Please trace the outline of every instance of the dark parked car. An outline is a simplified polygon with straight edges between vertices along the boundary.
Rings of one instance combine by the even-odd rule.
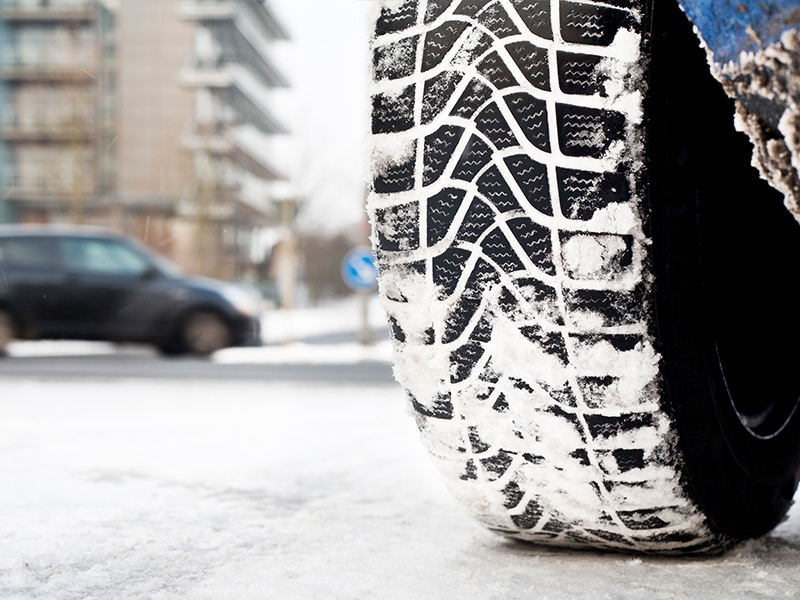
[[[0,226],[0,353],[12,339],[72,339],[151,343],[167,354],[191,353],[205,355],[227,346],[256,345],[260,342],[261,295],[254,289],[210,279],[183,275],[175,266],[128,237],[103,229],[80,227],[28,226]]]

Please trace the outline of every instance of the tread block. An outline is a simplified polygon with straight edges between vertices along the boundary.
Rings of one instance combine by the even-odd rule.
[[[578,404],[577,400],[569,383],[566,382],[558,388],[543,381],[537,381],[538,386],[544,390],[557,404],[572,408],[577,408]]]
[[[615,111],[562,104],[557,104],[556,109],[556,116],[558,123],[558,139],[561,150],[566,156],[602,158],[613,142],[623,142],[624,136],[625,116]]]
[[[456,341],[466,330],[471,320],[479,310],[481,305],[481,297],[473,294],[462,294],[448,311],[445,321],[445,330],[441,342],[446,344]]]
[[[600,290],[571,289],[564,292],[565,303],[568,313],[577,317],[578,314],[591,315],[591,318],[603,326],[620,326],[641,323],[645,321],[649,308],[648,296],[643,285],[638,285],[634,290],[627,292]]]
[[[451,352],[450,357],[450,382],[453,384],[459,383],[467,379],[472,373],[477,363],[486,351],[478,344],[471,343],[466,344]]]
[[[376,218],[380,224],[376,229],[380,246],[385,251],[407,251],[419,248],[419,206],[417,202],[412,202],[383,209],[376,209]]]
[[[500,413],[504,413],[508,410],[509,406],[508,402],[504,394],[500,393],[497,398],[497,399],[492,406],[493,410]]]
[[[511,481],[502,490],[505,497],[504,507],[508,509],[512,509],[519,505],[524,497],[525,493],[515,481]]]
[[[441,288],[440,295],[440,299],[444,299],[452,295],[455,291],[461,276],[471,255],[469,250],[458,248],[450,248],[441,254],[433,258],[433,283]]]
[[[481,439],[476,426],[470,426],[468,429],[468,437],[473,455],[487,452],[492,446]]]
[[[472,181],[483,168],[491,162],[493,151],[479,136],[473,135],[470,139],[457,164],[453,173],[453,178],[465,181]]]
[[[481,243],[481,247],[485,256],[493,261],[505,273],[512,273],[524,270],[524,266],[504,234],[498,227],[489,232]]]
[[[416,0],[406,0],[399,5],[391,8],[387,7],[382,8],[376,24],[376,35],[382,35],[402,31],[411,27],[416,23],[417,13],[417,4]]]
[[[429,407],[421,403],[413,396],[409,394],[409,398],[411,402],[413,410],[425,417],[444,420],[451,420],[455,411],[449,395],[438,394],[433,400]]]
[[[471,17],[475,17],[479,11],[480,11],[493,0],[462,0],[455,11],[455,14]]]
[[[516,527],[522,530],[533,529],[540,521],[543,515],[542,507],[533,499],[527,503],[524,511],[521,514],[511,515],[511,519]]]
[[[415,85],[409,85],[399,95],[378,93],[372,99],[372,134],[396,133],[410,130],[414,125],[414,113]]]
[[[373,54],[373,75],[375,80],[379,81],[387,79],[392,80],[399,79],[413,75],[419,36],[414,36],[377,47]]]
[[[635,334],[570,334],[570,338],[576,341],[579,345],[592,346],[603,343],[609,343],[614,350],[620,352],[627,352],[635,350],[645,341],[643,336]]]
[[[495,1],[487,6],[477,15],[475,20],[491,31],[499,39],[519,34],[519,31],[499,1]]]
[[[477,66],[477,70],[495,89],[499,90],[518,85],[517,80],[498,53],[494,51],[481,60]]]
[[[477,468],[474,461],[470,458],[465,464],[464,472],[458,477],[463,481],[474,480],[478,480],[477,472]]]
[[[424,21],[427,25],[433,22],[446,11],[452,3],[452,0],[428,0],[424,17]]]
[[[498,479],[504,475],[512,464],[516,453],[501,449],[494,455],[486,458],[482,458],[480,462],[486,473],[486,477],[490,482]]]
[[[443,240],[447,234],[459,208],[463,202],[466,194],[464,190],[453,188],[446,188],[427,200],[427,243],[429,247],[434,245]]]
[[[491,165],[478,180],[478,190],[491,204],[494,207],[501,212],[507,212],[520,209],[520,205],[516,197],[500,172],[496,165]]]
[[[561,32],[563,39],[567,42],[597,46],[609,46],[620,29],[631,29],[635,27],[635,22],[629,12],[607,6],[596,4],[569,2],[562,1],[560,5],[561,17]]]
[[[476,78],[472,78],[459,98],[451,113],[454,116],[465,118],[469,119],[482,106],[492,97],[492,89],[486,83]]]
[[[527,218],[510,219],[507,224],[528,258],[544,273],[555,276],[556,270],[553,259],[551,232],[549,228],[531,221]]]
[[[471,65],[488,51],[493,46],[493,39],[490,35],[475,27],[471,27],[459,35],[459,39],[455,40],[452,47],[455,51],[455,54],[451,60],[452,65],[462,68]]]
[[[604,60],[602,57],[588,54],[582,54],[560,51],[557,55],[557,66],[559,81],[559,86],[562,92],[577,95],[606,96],[604,84],[607,80],[607,76],[599,73],[597,67]]]
[[[443,175],[458,144],[464,131],[462,127],[450,125],[444,125],[435,132],[426,137],[424,142],[423,167],[423,185],[430,185],[438,180]]]
[[[545,101],[524,93],[517,93],[506,96],[505,100],[512,114],[529,142],[540,150],[547,152],[551,151],[549,128],[547,118],[547,109]]]
[[[641,469],[646,466],[645,457],[645,451],[642,449],[617,449],[612,453],[621,474],[632,470]]]
[[[441,64],[446,55],[468,28],[468,24],[462,21],[447,21],[426,34],[424,42],[422,62],[422,71],[426,72]]]
[[[612,542],[616,545],[620,545],[632,547],[633,543],[629,540],[621,533],[611,531],[596,529],[586,529],[586,532],[603,540]]]
[[[416,150],[414,150],[403,162],[389,165],[384,165],[382,170],[375,178],[373,182],[374,191],[380,194],[385,194],[406,191],[413,189],[415,182]]]
[[[556,172],[562,214],[568,218],[585,221],[591,219],[597,211],[604,208],[613,203],[624,203],[630,200],[630,190],[624,175],[620,173],[601,173],[562,168],[558,168]]]
[[[518,307],[518,301],[509,288],[503,287],[497,302],[497,305],[501,312],[510,317],[513,322],[515,316],[520,314]]]
[[[406,337],[405,333],[396,318],[392,316],[388,317],[390,336],[391,334],[392,339],[400,343],[406,342]]]
[[[461,222],[456,238],[459,241],[470,243],[476,242],[479,237],[490,227],[494,224],[495,212],[483,201],[477,198],[472,200],[466,214]]]
[[[549,92],[551,88],[550,81],[548,51],[529,42],[515,42],[507,45],[506,50],[530,84],[539,89]]]
[[[560,332],[554,331],[547,331],[538,325],[533,325],[520,328],[520,333],[530,341],[540,346],[545,352],[557,358],[566,366],[569,360],[567,349],[563,336]]]
[[[553,39],[552,27],[551,23],[550,0],[510,0],[530,31],[535,35],[544,39],[549,40]]]
[[[463,78],[462,74],[455,71],[445,71],[425,81],[424,87],[423,102],[421,119],[423,124],[428,124],[438,117],[451,99]]]
[[[465,289],[465,294],[471,294],[477,297],[483,296],[488,289],[499,284],[500,279],[498,273],[495,268],[482,258],[480,258],[468,276]]]
[[[518,145],[517,139],[495,103],[493,102],[480,111],[475,118],[475,122],[476,128],[488,138],[496,148],[500,150]]]
[[[635,530],[663,529],[671,524],[667,514],[668,510],[660,509],[647,509],[649,510],[629,511],[618,511],[618,515],[626,527]]]
[[[588,414],[584,415],[590,435],[595,439],[602,438],[607,439],[620,436],[621,434],[645,428],[651,428],[655,426],[654,416],[650,413],[628,413],[618,416],[610,416],[599,414]]]
[[[534,209],[547,216],[553,216],[553,210],[550,195],[550,190],[546,166],[535,161],[525,154],[506,157],[504,161],[512,176],[522,191],[526,199]]]
[[[574,451],[568,455],[578,461],[582,466],[590,466],[590,461],[587,450],[581,448]]]
[[[491,340],[491,336],[493,329],[492,320],[489,316],[488,312],[484,312],[477,324],[469,336],[470,341],[478,343],[487,343]]]

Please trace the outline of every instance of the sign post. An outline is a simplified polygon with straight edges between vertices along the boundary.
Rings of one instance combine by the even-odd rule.
[[[367,346],[370,342],[370,337],[368,319],[368,309],[369,293],[377,289],[377,269],[374,256],[368,247],[357,247],[350,251],[342,261],[341,273],[344,281],[348,286],[359,294],[361,305],[361,314],[359,336],[359,342]]]

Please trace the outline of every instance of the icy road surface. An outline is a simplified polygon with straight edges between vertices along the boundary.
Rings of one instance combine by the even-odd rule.
[[[224,599],[535,599],[800,598],[800,513],[796,510],[773,536],[746,544],[723,557],[704,559],[664,559],[554,551],[508,542],[483,530],[463,515],[437,481],[416,440],[416,432],[401,391],[393,385],[368,387],[207,382],[127,381],[112,384],[88,381],[32,382],[2,381],[0,414],[0,598],[25,600]]]

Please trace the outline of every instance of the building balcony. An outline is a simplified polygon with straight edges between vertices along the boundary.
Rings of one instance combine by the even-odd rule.
[[[266,42],[254,24],[253,19],[242,18],[241,14],[232,9],[230,18],[220,19],[204,22],[203,26],[209,30],[219,50],[221,62],[239,64],[250,71],[260,80],[262,85],[269,88],[280,87],[289,87],[286,79],[274,65],[266,52]]]
[[[224,22],[216,24],[212,29],[215,40],[223,48],[222,53],[226,62],[238,63],[252,71],[255,76],[259,78],[264,86],[269,88],[282,87],[289,87],[286,79],[278,70],[263,50],[264,46],[253,39],[257,37],[252,33],[252,26],[249,21],[240,20],[235,22]]]
[[[3,80],[22,82],[26,81],[49,82],[84,83],[94,81],[96,77],[97,66],[94,61],[72,61],[56,60],[24,59],[6,54],[0,66],[0,76]]]
[[[257,98],[236,65],[224,64],[217,62],[205,62],[193,61],[189,67],[183,69],[179,77],[180,83],[186,87],[211,88],[221,103],[236,114],[236,119],[232,124],[251,124],[266,134],[281,134],[289,131],[275,118],[261,100]]]
[[[39,120],[22,121],[15,119],[8,119],[3,122],[2,127],[3,138],[6,143],[60,143],[65,144],[78,143],[83,144],[88,143],[95,139],[95,131],[89,119],[79,119],[67,121]]]
[[[267,6],[259,0],[182,0],[179,6],[179,14],[184,20],[208,22],[213,21],[238,20],[248,22],[254,25],[266,40],[288,40],[288,35]]]
[[[55,22],[61,21],[84,22],[92,21],[95,17],[95,8],[96,2],[92,0],[65,0],[55,3],[45,2],[41,0],[2,0],[0,14],[4,20],[12,22],[18,21]]]
[[[3,198],[7,200],[33,202],[62,203],[85,197],[94,194],[95,190],[93,181],[87,180],[79,185],[72,185],[63,179],[53,176],[19,177],[13,174],[5,178],[3,192]]]
[[[223,133],[213,133],[207,134],[195,133],[186,135],[181,140],[184,148],[194,153],[207,153],[211,158],[226,159],[232,164],[247,171],[256,177],[266,181],[282,180],[283,176],[263,159]]]

